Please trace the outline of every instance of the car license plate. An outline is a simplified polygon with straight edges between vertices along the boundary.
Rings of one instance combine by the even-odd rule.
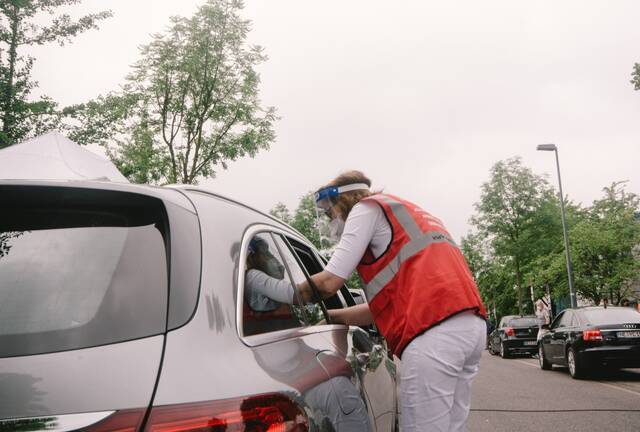
[[[524,341],[524,345],[526,346],[530,346],[537,345],[537,341]]]
[[[617,336],[620,338],[640,338],[640,331],[620,331],[622,332],[617,332]]]

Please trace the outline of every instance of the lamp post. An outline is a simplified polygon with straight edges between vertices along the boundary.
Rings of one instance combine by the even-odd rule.
[[[576,295],[573,284],[572,268],[572,264],[566,220],[564,201],[564,197],[562,189],[558,152],[556,144],[541,144],[537,146],[537,151],[555,151],[559,188],[559,192],[561,208],[561,215],[565,248],[566,265],[568,276],[568,282],[570,294],[571,308],[577,308],[577,302]]]

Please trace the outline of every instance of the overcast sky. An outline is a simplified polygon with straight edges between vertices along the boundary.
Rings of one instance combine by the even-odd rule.
[[[557,185],[553,153],[535,151],[538,143],[556,143],[559,148],[564,192],[585,206],[601,196],[601,189],[616,180],[629,180],[627,190],[640,193],[640,95],[629,82],[634,62],[640,62],[640,3],[636,1],[454,1],[350,1],[247,0],[243,15],[254,23],[249,41],[263,46],[270,59],[259,68],[262,78],[261,97],[265,105],[276,106],[282,119],[276,124],[277,139],[270,150],[234,163],[214,179],[203,181],[202,185],[267,211],[279,200],[293,208],[302,194],[323,184],[343,170],[355,168],[367,173],[377,187],[415,202],[444,220],[456,239],[465,234],[482,185],[496,161],[519,155],[537,173],[549,173],[552,184]],[[47,46],[31,51],[38,58],[33,71],[42,91],[63,105],[82,102],[117,88],[138,56],[138,46],[149,41],[149,34],[164,30],[171,15],[190,15],[203,0],[86,0],[72,11],[79,13],[111,8],[116,16],[103,23],[100,30],[81,35],[70,46]]]

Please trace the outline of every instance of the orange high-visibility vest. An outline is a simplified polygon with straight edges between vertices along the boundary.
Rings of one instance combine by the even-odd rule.
[[[369,250],[356,269],[365,283],[365,291],[375,323],[394,354],[401,356],[403,350],[415,337],[452,316],[463,311],[472,310],[482,317],[486,317],[486,312],[476,285],[462,253],[440,220],[410,202],[385,194],[377,194],[361,200],[374,202],[381,206],[392,230],[392,240],[387,250],[375,260]]]

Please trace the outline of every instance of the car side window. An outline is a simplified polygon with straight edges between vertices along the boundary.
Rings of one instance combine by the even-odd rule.
[[[573,313],[569,312],[571,311],[566,311],[562,316],[560,319],[559,323],[558,328],[571,327],[572,325]]]
[[[582,326],[582,319],[580,314],[578,313],[574,313],[572,324],[572,326],[577,327]]]
[[[285,267],[283,258],[272,234],[265,232],[261,232],[254,235],[247,244],[246,261],[243,271],[245,271],[243,301],[243,334],[248,336],[304,326],[306,322],[304,315],[293,303],[299,303],[296,296],[295,286]]]
[[[290,239],[285,240],[282,236],[276,234],[275,240],[282,254],[286,268],[290,271],[291,277],[295,285],[299,284],[307,280],[306,271],[308,275],[316,274],[317,269],[308,270],[309,266],[319,265],[312,257],[311,253],[300,253],[303,251],[298,247],[294,247]],[[300,312],[306,317],[306,323],[309,325],[315,325],[324,322],[326,318],[319,301],[312,301],[299,308]],[[300,266],[299,261],[306,267],[304,269]]]
[[[581,324],[580,319],[577,313],[573,313],[571,314],[572,316],[571,321],[569,325],[572,327],[579,327]]]
[[[564,311],[557,316],[551,324],[550,328],[553,329],[555,329],[559,327],[561,321],[566,314]]]

